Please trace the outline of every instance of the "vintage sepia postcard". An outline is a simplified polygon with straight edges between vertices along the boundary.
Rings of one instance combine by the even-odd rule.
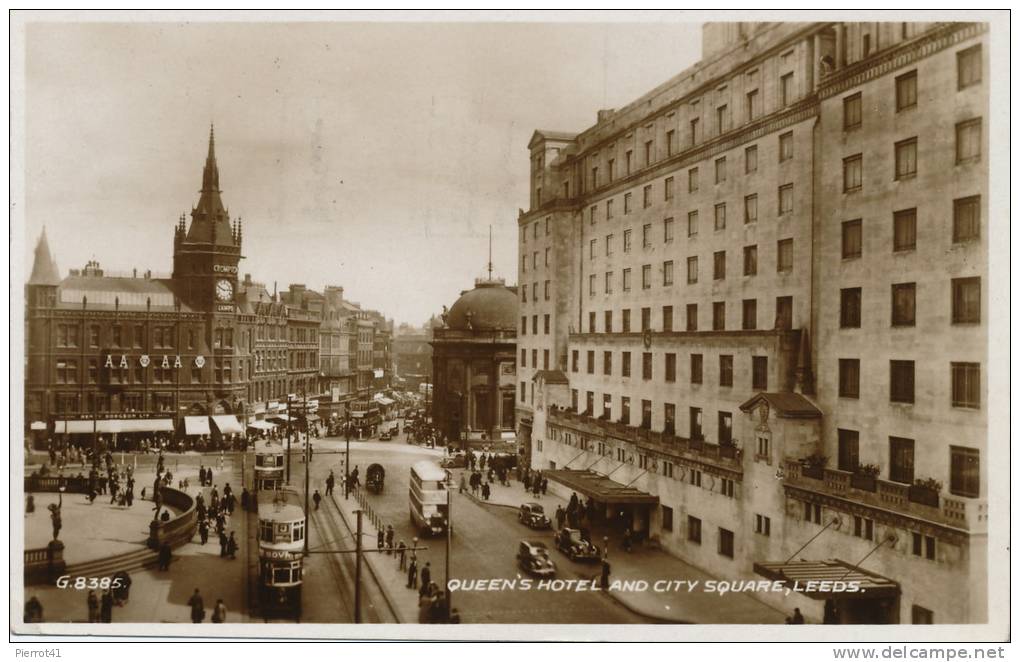
[[[232,638],[774,641],[1003,641],[1009,637],[1008,225],[1009,12],[171,12],[12,13],[11,636]]]

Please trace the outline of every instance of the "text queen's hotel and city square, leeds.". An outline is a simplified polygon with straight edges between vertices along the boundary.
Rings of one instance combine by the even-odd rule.
[[[579,133],[536,130],[530,142],[530,208],[519,216],[518,423],[532,466],[546,470],[552,489],[593,496],[601,515],[721,579],[859,580],[864,592],[854,595],[821,589],[800,595],[755,594],[781,608],[796,606],[814,622],[977,623],[987,621],[987,188],[988,27],[978,23],[720,23],[704,25],[703,60],[623,108],[597,111],[597,123]]]

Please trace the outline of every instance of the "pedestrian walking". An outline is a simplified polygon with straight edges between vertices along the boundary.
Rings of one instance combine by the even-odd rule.
[[[804,624],[805,620],[799,608],[795,608],[791,620],[791,624]]]
[[[557,525],[558,530],[563,528],[566,515],[562,505],[558,505],[555,514],[555,518]]]
[[[428,586],[431,582],[431,571],[430,562],[427,561],[421,571],[421,583],[423,587]]]
[[[133,503],[134,496],[133,489],[129,487],[125,493],[124,497],[127,507],[131,507]]]
[[[24,609],[24,623],[40,623],[44,621],[43,610],[43,606],[36,596],[32,596],[25,604]]]
[[[227,551],[228,538],[225,532],[221,529],[219,532],[220,556],[222,557],[226,557]]]
[[[102,623],[112,623],[112,612],[114,600],[110,590],[106,589],[103,593],[100,602],[100,618]]]
[[[325,493],[328,497],[328,495],[332,495],[335,483],[335,478],[334,473],[331,469],[329,475],[326,480],[326,489]]]
[[[226,550],[228,555],[231,560],[236,559],[236,553],[238,549],[238,544],[235,537],[235,533],[231,530],[229,538],[227,542],[227,546]]]
[[[377,547],[379,551],[382,551],[385,545],[385,533],[384,529],[379,528],[377,535]]]
[[[170,544],[164,541],[160,546],[158,554],[158,566],[160,571],[168,571],[171,562],[172,554]]]
[[[392,525],[387,525],[385,537],[385,542],[387,551],[387,555],[392,554],[393,550],[393,544],[395,532]]]
[[[90,590],[87,597],[88,619],[88,623],[95,623],[100,622],[100,606],[99,599],[93,590]]]
[[[322,497],[317,489],[315,491],[312,498],[314,502],[315,506],[315,510],[319,510]]]
[[[541,493],[543,496],[547,494],[548,484],[548,479],[544,477],[543,477],[541,481]]]
[[[488,501],[490,497],[491,490],[490,489],[490,484],[486,481],[482,486],[482,496],[484,500]]]
[[[202,623],[205,617],[204,602],[202,597],[198,588],[197,587],[187,603],[191,609],[191,618],[193,623]]]
[[[465,492],[467,486],[466,485],[465,473],[463,471],[460,476],[459,489],[459,493],[462,494]]]
[[[225,605],[222,598],[218,599],[213,611],[211,619],[212,623],[222,623],[226,622],[227,612]]]
[[[413,558],[410,559],[407,570],[407,588],[413,589],[418,587],[417,561]]]
[[[406,570],[406,545],[404,540],[400,540],[397,548],[398,560],[398,570]]]
[[[625,551],[630,552],[632,547],[632,537],[631,530],[629,527],[624,531],[622,544]]]
[[[198,531],[200,538],[201,544],[204,545],[208,542],[209,534],[209,525],[207,519],[200,519],[198,526]]]
[[[603,558],[601,564],[601,588],[604,590],[608,590],[609,586],[610,570],[611,570],[610,565],[607,559]]]
[[[241,494],[241,504],[242,510],[247,511],[249,506],[250,494],[247,488],[248,487],[244,487]]]

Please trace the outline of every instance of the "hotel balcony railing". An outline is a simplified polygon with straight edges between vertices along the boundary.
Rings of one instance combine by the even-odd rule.
[[[575,430],[596,437],[610,437],[622,440],[669,455],[719,467],[732,472],[742,472],[740,453],[735,445],[723,445],[708,443],[701,439],[688,439],[665,432],[653,431],[649,429],[592,417],[569,410],[557,408],[550,408],[547,417],[548,422],[555,424],[566,425]]]
[[[963,498],[945,494],[936,494],[937,500],[926,499],[912,493],[912,486],[876,478],[862,480],[853,473],[836,469],[822,468],[819,476],[817,468],[806,467],[797,459],[786,459],[784,463],[784,480],[786,484],[801,489],[896,513],[902,516],[976,533],[987,533],[988,506],[986,500]]]

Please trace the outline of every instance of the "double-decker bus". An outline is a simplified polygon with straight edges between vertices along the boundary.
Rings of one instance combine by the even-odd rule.
[[[283,616],[299,619],[301,614],[302,554],[307,525],[300,495],[291,488],[285,486],[275,490],[259,490],[258,495],[259,592],[259,608],[264,618]]]
[[[434,462],[420,461],[411,466],[409,496],[411,523],[425,535],[442,533],[446,531],[448,516],[447,472]]]

